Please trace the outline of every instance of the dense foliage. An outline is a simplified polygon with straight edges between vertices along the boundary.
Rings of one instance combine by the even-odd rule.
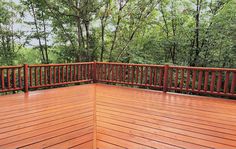
[[[27,63],[57,63],[87,61],[115,61],[141,63],[167,64],[197,66],[226,67],[236,67],[236,1],[234,0],[22,0],[18,1],[0,0],[0,65],[13,65]]]

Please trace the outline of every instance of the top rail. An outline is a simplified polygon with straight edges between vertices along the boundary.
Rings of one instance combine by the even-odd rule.
[[[22,66],[0,66],[0,92],[24,90],[26,92],[30,89],[35,89],[44,87],[48,87],[60,85],[73,84],[83,82],[96,82],[115,83],[124,84],[132,86],[139,86],[147,88],[163,90],[164,92],[168,91],[191,94],[205,94],[223,96],[236,97],[236,69],[232,68],[222,68],[200,67],[173,66],[165,65],[141,64],[124,63],[104,62],[79,62],[81,63],[49,64],[26,65]]]

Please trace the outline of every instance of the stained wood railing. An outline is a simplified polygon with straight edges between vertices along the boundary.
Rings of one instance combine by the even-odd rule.
[[[236,92],[235,90],[236,86],[236,69],[215,68],[193,67],[192,67],[170,66],[168,70],[169,79],[168,80],[168,89],[171,90],[175,90],[187,92],[199,93],[217,95],[235,96]]]
[[[165,91],[172,91],[185,93],[206,94],[223,96],[236,97],[236,69],[218,68],[196,67],[171,66],[167,65],[156,65],[134,64],[118,63],[96,62],[96,80],[99,82],[117,83],[121,84],[125,84],[133,86],[139,86],[151,88],[156,88]]]
[[[125,84],[132,86],[138,86],[166,91],[172,91],[184,93],[205,94],[224,96],[236,97],[236,69],[218,68],[194,67],[173,66],[165,65],[157,65],[135,64],[119,63],[97,62],[84,62],[82,63],[58,64],[28,65],[20,66],[4,66],[0,67],[0,92],[23,90],[26,92],[30,89],[34,89],[46,87],[78,83],[83,82],[99,82]]]
[[[115,63],[97,62],[96,65],[96,80],[100,82],[104,82],[117,83],[131,85],[141,86],[157,88],[163,88],[164,67],[163,65],[153,65],[135,64]]]
[[[5,92],[12,91],[23,90],[27,93],[29,89],[34,89],[53,86],[72,84],[84,82],[91,82],[93,79],[93,68],[94,62],[83,62],[85,63],[81,63],[59,64],[48,64],[34,65],[14,66],[4,66],[0,67],[1,75],[0,74],[1,79],[0,92]]]
[[[0,66],[0,92],[13,91],[22,90],[23,88],[23,84],[24,76],[23,72],[24,74],[23,66]]]

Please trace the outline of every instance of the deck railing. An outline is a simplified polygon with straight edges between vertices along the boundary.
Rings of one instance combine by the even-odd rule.
[[[22,90],[23,88],[23,84],[24,76],[23,72],[24,74],[23,66],[0,66],[0,92],[13,91]]]
[[[85,62],[81,63],[59,64],[26,65],[22,66],[4,66],[0,67],[0,92],[23,90],[26,92],[30,89],[35,89],[39,88],[78,83],[83,82],[96,82],[115,83],[124,84],[132,86],[138,86],[166,91],[172,91],[184,93],[205,94],[224,96],[236,97],[236,69],[218,68],[194,67],[173,66],[165,65],[157,65],[135,64],[119,63],[97,62]]]

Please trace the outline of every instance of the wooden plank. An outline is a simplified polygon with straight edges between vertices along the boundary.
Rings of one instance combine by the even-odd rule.
[[[230,149],[236,148],[236,117],[234,113],[236,112],[236,101],[220,99],[209,97],[192,96],[166,93],[161,92],[99,84],[92,84],[63,88],[37,91],[26,94],[20,94],[0,96],[0,148],[41,148],[45,147],[58,148],[83,148],[87,149],[94,148],[149,148],[196,148],[200,149],[215,148],[225,148]],[[90,67],[86,66],[81,74],[87,73],[86,78],[89,78]],[[129,76],[137,76],[137,70],[131,69]],[[113,77],[113,74],[117,74],[117,66],[111,75],[111,79],[117,79],[117,75]],[[155,77],[155,70],[152,68],[150,75]],[[140,75],[145,77],[146,69]],[[126,71],[121,71],[123,75]],[[155,84],[153,79],[151,84]],[[227,91],[230,92],[230,86]],[[136,85],[137,81],[133,80]],[[228,85],[232,86],[229,81]],[[220,85],[217,83],[216,88]],[[180,79],[180,87],[182,81]],[[216,81],[219,82],[219,77]],[[96,97],[96,102],[93,101]],[[96,146],[93,145],[95,141]]]

